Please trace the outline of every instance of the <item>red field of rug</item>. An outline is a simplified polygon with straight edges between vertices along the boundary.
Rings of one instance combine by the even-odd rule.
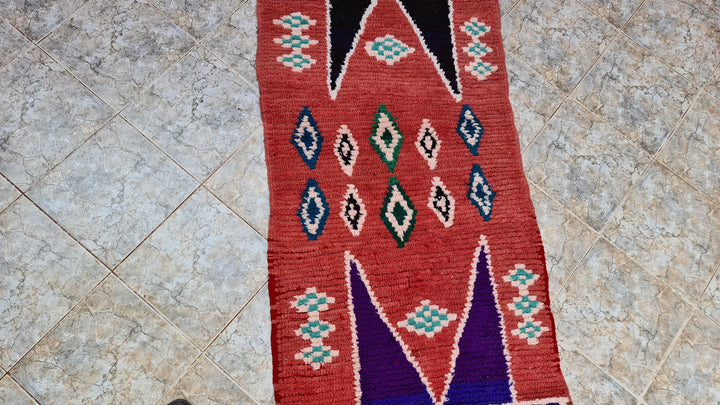
[[[259,37],[257,61],[270,189],[271,217],[268,239],[275,395],[279,404],[570,404],[569,395],[560,368],[542,244],[521,161],[520,149],[509,99],[497,1],[422,1],[398,0],[335,1],[258,1]]]

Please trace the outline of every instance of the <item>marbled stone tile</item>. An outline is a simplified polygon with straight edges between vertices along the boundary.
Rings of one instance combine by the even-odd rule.
[[[705,84],[705,90],[716,99],[720,101],[720,66],[719,66],[709,80]]]
[[[627,387],[632,392],[639,394],[650,380],[675,336],[691,312],[691,307],[668,287],[653,278],[618,249],[601,239],[596,244],[553,304],[559,341],[566,347],[578,350],[590,360]]]
[[[224,374],[213,364],[203,355],[180,380],[171,391],[165,394],[159,404],[166,404],[175,399],[183,398],[196,405],[204,404],[208,405],[217,404],[255,405],[254,401],[234,382]]]
[[[11,22],[15,26],[29,38],[34,41],[38,41],[53,30],[88,1],[86,0],[8,0],[0,2],[0,13],[7,17]]]
[[[198,47],[170,69],[145,92],[138,98],[138,102],[121,114],[131,122],[163,149],[184,168],[201,181],[211,174],[248,137],[261,125],[258,96],[255,90],[238,78],[220,61],[202,47]]]
[[[31,46],[31,43],[18,31],[0,14],[0,69],[8,64],[18,56],[18,55]]]
[[[706,315],[713,319],[716,323],[720,324],[720,271],[717,271],[715,275],[711,280],[701,298],[698,305]]]
[[[21,198],[0,215],[0,326],[0,364],[7,370],[18,360],[74,306],[85,294],[107,274],[107,270],[27,199]]]
[[[3,177],[0,176],[0,213],[11,204],[15,200],[21,195],[16,188]]]
[[[652,53],[662,58],[674,67],[689,76],[699,84],[704,83],[710,76],[720,60],[720,24],[720,12],[698,1],[686,0],[647,0],[630,20],[625,29],[628,35]]]
[[[509,96],[513,109],[515,123],[518,133],[521,149],[526,148],[541,128],[550,118],[564,98],[564,94],[543,80],[538,74],[529,69],[510,54],[506,54],[506,61],[509,83]]]
[[[94,0],[41,42],[41,46],[58,59],[77,77],[98,95],[118,110],[137,96],[143,87],[186,53],[195,43],[190,36],[176,26],[151,5],[139,0]]]
[[[609,126],[569,99],[560,108],[525,152],[523,158],[526,173],[529,179],[596,230],[600,230],[630,188],[637,180],[650,161],[650,157],[638,147],[623,138]]]
[[[36,48],[26,53],[0,72],[0,122],[0,172],[20,188],[26,190],[37,180],[43,176],[113,116],[113,110],[96,97],[42,51]]]
[[[637,400],[621,386],[610,377],[594,365],[578,352],[571,349],[564,349],[561,345],[560,348],[561,367],[570,391],[570,395],[574,403],[579,404],[636,404]]]
[[[257,31],[256,0],[248,0],[227,20],[218,26],[203,42],[210,50],[242,75],[246,79],[257,87],[255,67],[255,57],[257,45]]]
[[[617,33],[611,25],[594,15],[574,0],[521,0],[503,21],[502,30],[505,48],[520,58],[543,75],[544,79],[565,91],[571,90],[577,83]]]
[[[646,402],[650,405],[716,404],[720,402],[720,361],[720,327],[701,314],[695,314],[682,333],[646,394]]]
[[[269,194],[267,181],[267,168],[265,162],[264,140],[262,132],[259,131],[243,143],[237,153],[230,158],[204,185],[226,203],[264,237],[267,237],[269,217]]]
[[[198,39],[202,38],[241,5],[243,0],[218,0],[209,2],[202,0],[151,0],[157,7],[167,15],[180,27]]]
[[[272,382],[272,362],[270,344],[270,309],[267,285],[265,286],[251,302],[208,349],[208,355],[212,358],[242,386],[247,389],[248,393],[260,404],[274,404],[274,394]]]
[[[700,295],[720,261],[720,209],[685,182],[660,165],[653,164],[622,206],[618,208],[606,227],[605,233],[606,237],[641,264],[650,272],[684,294],[693,303]]]
[[[501,11],[501,15],[504,16],[507,14],[518,1],[519,0],[499,0],[499,4]]]
[[[580,102],[589,109],[603,117],[606,121],[620,132],[640,145],[651,154],[655,153],[667,138],[677,122],[687,110],[697,92],[693,84],[673,70],[667,65],[621,34],[611,45],[579,85],[573,95]]]
[[[114,119],[58,166],[35,187],[27,193],[32,199],[108,266],[113,268],[128,254],[195,189],[196,184],[191,178],[124,120],[118,117]]]
[[[34,405],[38,403],[31,398],[9,375],[0,378],[0,404],[15,405]]]
[[[666,144],[658,158],[672,170],[684,177],[701,190],[720,202],[720,102],[703,93],[699,97],[695,103]]]
[[[137,249],[116,271],[134,290],[173,322],[202,348],[237,314],[267,278],[266,241],[205,189],[201,188],[192,196]]]
[[[170,386],[200,354],[191,344],[114,277],[110,275],[97,289],[92,292],[54,329],[35,346],[10,372],[39,401],[47,403],[131,404],[141,399],[145,403],[155,403]]]
[[[593,11],[609,21],[614,25],[619,28],[623,26],[637,9],[639,7],[643,0],[578,0]]]
[[[530,189],[539,227],[541,232],[549,275],[549,288],[552,296],[556,295],[596,239],[597,235],[593,230],[574,217],[565,209],[546,195],[535,186],[531,186]]]

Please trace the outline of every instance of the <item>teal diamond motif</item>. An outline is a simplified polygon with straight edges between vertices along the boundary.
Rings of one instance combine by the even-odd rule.
[[[294,35],[284,35],[280,38],[276,38],[275,42],[279,44],[285,48],[290,48],[294,50],[298,50],[304,48],[308,48],[312,45],[317,44],[317,40],[312,40],[309,36],[301,35]]]
[[[514,303],[508,304],[510,310],[514,311],[515,315],[524,317],[528,317],[536,314],[539,310],[543,308],[543,304],[536,300],[536,296],[522,295],[522,296],[513,298]]]
[[[272,21],[277,25],[280,25],[284,28],[294,30],[303,30],[308,29],[311,25],[315,25],[316,21],[311,19],[307,16],[304,15],[299,12],[295,12],[288,15],[282,16],[280,19]]]
[[[320,341],[312,343],[311,347],[304,348],[301,352],[296,354],[295,357],[298,360],[302,360],[307,364],[311,365],[314,370],[318,370],[323,365],[332,362],[332,358],[339,356],[339,351],[333,349],[329,346],[325,346]]]
[[[468,34],[471,38],[483,36],[490,31],[490,27],[485,25],[483,22],[479,22],[477,18],[472,18],[462,26],[461,30]]]
[[[316,60],[307,55],[300,53],[293,53],[289,54],[285,54],[277,57],[277,61],[281,63],[285,66],[290,67],[294,71],[300,72],[303,70],[311,67],[311,65],[316,63]]]
[[[457,319],[457,314],[448,314],[447,309],[442,309],[436,305],[431,305],[429,300],[423,300],[420,305],[414,309],[414,312],[406,314],[407,319],[398,323],[398,326],[406,329],[411,332],[431,338],[437,333],[449,325],[450,322]]]
[[[320,339],[328,337],[330,332],[333,332],[335,329],[334,325],[333,325],[328,322],[320,320],[314,320],[307,323],[301,324],[301,326],[296,332],[297,336],[302,336],[303,339],[308,340]]]
[[[375,41],[367,42],[365,48],[369,55],[375,57],[378,61],[383,61],[389,65],[392,65],[416,50],[389,34],[385,36],[376,38]]]
[[[531,285],[539,278],[539,275],[535,274],[528,270],[521,264],[517,264],[515,269],[510,271],[509,275],[503,277],[504,281],[511,283],[511,285],[521,290],[526,290]]]
[[[328,310],[328,304],[332,304],[336,301],[333,297],[329,297],[324,293],[318,293],[315,287],[307,288],[304,295],[295,296],[295,300],[291,303],[291,307],[296,308],[298,312],[304,313],[302,312],[314,313]]]

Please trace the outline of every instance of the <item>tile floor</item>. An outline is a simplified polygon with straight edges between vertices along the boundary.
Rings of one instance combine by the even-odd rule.
[[[162,404],[181,395],[198,404],[272,404],[266,249],[268,194],[254,65],[255,32],[254,1],[222,0],[211,2],[155,0],[0,0],[0,403]],[[501,0],[511,92],[526,170],[545,243],[564,371],[576,404],[720,404],[720,3],[716,0]]]

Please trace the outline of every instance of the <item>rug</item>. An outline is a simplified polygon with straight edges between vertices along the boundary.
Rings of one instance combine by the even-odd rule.
[[[560,369],[542,243],[523,170],[519,144],[509,100],[498,0],[369,0],[341,1],[260,0],[257,62],[270,190],[271,214],[268,241],[275,397],[278,404],[570,404],[569,394]]]

